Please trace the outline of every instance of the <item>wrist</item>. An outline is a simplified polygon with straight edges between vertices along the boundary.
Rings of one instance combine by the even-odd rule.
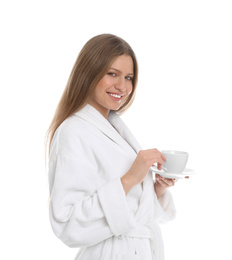
[[[166,188],[162,186],[157,182],[154,184],[154,187],[157,198],[158,199],[163,196],[167,189],[168,188]]]
[[[124,190],[126,195],[129,193],[129,192],[135,185],[132,180],[132,179],[129,174],[130,173],[126,173],[125,175],[120,178],[122,179],[120,179]]]

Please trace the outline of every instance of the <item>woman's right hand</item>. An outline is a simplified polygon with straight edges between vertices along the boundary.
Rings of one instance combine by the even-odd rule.
[[[156,163],[157,163],[157,167],[160,171],[161,170],[163,163],[167,160],[164,156],[159,150],[155,149],[150,149],[146,150],[140,150],[135,160],[130,169],[125,175],[121,177],[121,181],[125,192],[126,194],[136,185],[142,182],[145,178],[151,166],[152,166]]]

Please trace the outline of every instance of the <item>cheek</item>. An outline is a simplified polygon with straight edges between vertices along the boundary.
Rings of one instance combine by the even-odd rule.
[[[111,86],[115,83],[115,79],[111,77],[110,77],[107,75],[105,75],[99,82],[102,87],[103,88],[107,88]]]
[[[100,96],[104,93],[105,93],[109,85],[109,83],[104,78],[100,80],[97,85],[94,92],[95,96]]]

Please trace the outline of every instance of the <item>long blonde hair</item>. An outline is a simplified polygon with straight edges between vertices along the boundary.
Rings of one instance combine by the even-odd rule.
[[[131,105],[134,99],[138,76],[138,66],[136,57],[130,45],[124,40],[112,34],[102,34],[92,38],[84,45],[77,58],[70,75],[66,86],[57,107],[53,118],[47,132],[45,144],[45,149],[47,148],[47,144],[49,144],[49,154],[52,140],[57,129],[63,121],[78,111],[86,105],[96,86],[99,81],[108,71],[111,65],[117,57],[124,54],[129,56],[132,58],[134,67],[133,88],[132,92],[124,104],[118,111],[122,113]]]

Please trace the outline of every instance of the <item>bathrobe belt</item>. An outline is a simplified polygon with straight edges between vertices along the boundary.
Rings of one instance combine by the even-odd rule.
[[[126,236],[134,238],[140,238],[151,239],[153,237],[151,232],[149,228],[143,225],[139,224],[135,227],[136,228],[131,229],[127,232],[120,236],[118,237],[125,236]]]
[[[161,238],[160,240],[160,236],[156,236],[155,234],[160,232],[160,229],[158,225],[156,223],[155,226],[151,226],[153,227],[142,225],[143,224],[138,224],[136,227],[130,230],[122,235],[118,236],[119,240],[121,236],[127,236],[133,238],[139,238],[146,239],[150,239],[152,253],[153,257],[152,259],[164,259],[162,250],[160,253],[160,248],[163,248],[163,243]]]

